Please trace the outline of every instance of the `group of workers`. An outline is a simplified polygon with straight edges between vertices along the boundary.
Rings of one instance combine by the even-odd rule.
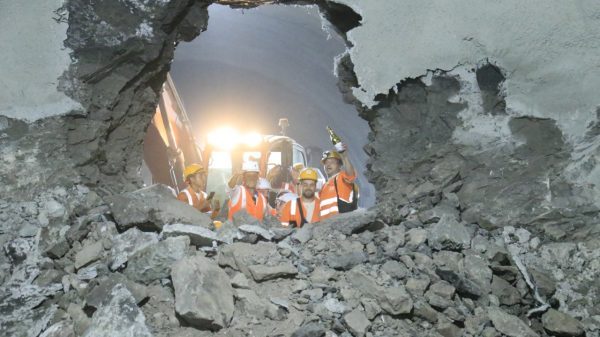
[[[296,164],[291,169],[292,180],[282,182],[278,189],[282,191],[277,198],[276,208],[271,207],[268,201],[268,194],[271,188],[269,180],[261,177],[258,163],[254,161],[248,161],[243,163],[241,172],[234,174],[228,184],[230,189],[229,196],[227,217],[231,221],[234,214],[244,210],[251,216],[262,222],[268,214],[276,216],[284,227],[301,227],[307,223],[313,223],[356,209],[358,198],[355,185],[356,173],[348,157],[347,145],[341,143],[336,145],[337,151],[324,151],[321,162],[328,178],[320,191],[317,190],[318,174],[316,168],[304,168],[302,164]],[[192,164],[184,169],[184,179],[189,186],[176,197],[180,200],[187,203],[202,212],[210,214],[214,220],[221,211],[221,204],[205,192],[207,180],[207,172],[201,164]]]

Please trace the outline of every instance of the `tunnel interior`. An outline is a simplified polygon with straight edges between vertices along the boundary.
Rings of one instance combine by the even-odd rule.
[[[218,150],[220,145],[231,146],[226,138],[223,144],[209,144],[208,138],[219,132],[236,132],[241,135],[229,135],[230,139],[251,133],[265,135],[287,135],[294,143],[291,156],[305,165],[320,170],[320,180],[326,180],[320,161],[322,152],[332,148],[325,126],[331,126],[350,148],[351,158],[357,170],[360,193],[359,206],[371,207],[375,200],[373,185],[369,183],[364,174],[367,156],[361,148],[367,143],[368,124],[357,115],[354,105],[345,103],[338,86],[338,79],[333,71],[335,59],[346,51],[346,43],[342,35],[357,24],[359,18],[347,15],[337,6],[323,14],[316,5],[307,6],[269,5],[248,9],[233,9],[228,6],[215,4],[208,7],[209,21],[207,30],[191,42],[181,43],[176,49],[168,80],[162,90],[156,112],[146,132],[144,143],[144,158],[141,171],[145,187],[159,182],[172,187],[177,193],[187,186],[181,177],[186,166],[196,162],[202,162],[209,146]],[[209,176],[208,187],[218,186],[219,201],[226,197],[225,182],[229,177],[216,173]],[[289,125],[282,129],[278,126],[279,119],[286,119]],[[268,169],[282,160],[274,158]],[[340,27],[329,24],[329,19],[339,23]],[[281,150],[273,151],[281,159]],[[224,180],[219,183],[210,180]]]

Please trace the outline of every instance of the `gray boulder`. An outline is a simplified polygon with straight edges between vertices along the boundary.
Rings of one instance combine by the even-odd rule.
[[[184,236],[168,238],[166,240],[150,245],[143,249],[138,251],[129,258],[128,265],[124,272],[126,276],[132,280],[148,284],[156,280],[163,278],[168,277],[173,264],[186,256],[190,241],[189,237]]]
[[[110,266],[111,270],[115,270],[126,263],[131,255],[137,251],[140,250],[149,245],[158,242],[158,236],[156,233],[148,232],[143,232],[136,228],[132,228],[114,237],[112,241],[111,256]]]
[[[268,318],[272,320],[279,320],[283,319],[284,315],[283,311],[280,311],[278,306],[265,299],[258,296],[253,290],[243,289],[236,289],[235,292],[236,306],[244,316],[251,317],[261,320],[262,319]]]
[[[98,285],[91,289],[85,298],[87,307],[88,306],[99,308],[101,305],[110,295],[115,286],[119,284],[127,289],[131,293],[134,298],[136,303],[139,303],[148,297],[148,292],[145,286],[136,283],[126,278],[123,274],[117,273],[109,274],[109,277],[102,279]]]
[[[368,259],[365,253],[361,251],[355,251],[353,252],[344,252],[341,254],[332,254],[327,257],[326,262],[328,266],[334,269],[339,270],[350,270],[355,266],[363,263]]]
[[[487,311],[488,315],[494,326],[497,330],[506,335],[512,337],[539,337],[539,335],[530,328],[527,324],[517,317],[509,314],[496,307],[489,307]]]
[[[173,266],[171,274],[175,291],[175,310],[186,323],[202,330],[217,330],[228,326],[233,316],[234,310],[234,293],[229,277],[213,260],[197,255],[182,259]]]
[[[169,188],[163,185],[158,184],[135,191],[113,196],[107,198],[112,214],[117,224],[121,228],[128,228],[136,226],[145,229],[160,231],[165,224],[180,223],[195,224],[205,227],[209,227],[212,221],[208,215],[200,212],[194,208],[183,202],[177,200]]]
[[[397,315],[410,313],[413,307],[413,302],[411,297],[402,285],[395,287],[385,287],[379,286],[375,280],[361,271],[357,268],[353,269],[346,274],[346,279],[349,284],[362,293],[365,297],[377,300],[382,309],[392,315]]]
[[[253,265],[248,267],[251,274],[255,281],[259,282],[283,277],[289,277],[298,274],[298,269],[289,262],[286,262],[272,266],[260,265]]]
[[[370,326],[371,322],[369,320],[366,316],[364,311],[359,309],[360,307],[355,309],[349,313],[343,316],[343,320],[346,325],[348,329],[354,336],[359,337],[364,336]]]
[[[199,247],[211,247],[213,241],[221,242],[218,238],[216,233],[206,228],[197,225],[175,224],[170,225],[165,225],[162,230],[162,235],[165,237],[188,236],[192,245]]]
[[[462,267],[465,277],[473,281],[485,292],[489,291],[492,278],[492,271],[485,260],[477,256],[473,255],[466,255],[463,261]]]
[[[491,286],[491,290],[492,294],[496,296],[499,300],[500,304],[507,305],[514,305],[520,303],[521,297],[517,289],[505,280],[500,277],[494,275],[492,281]]]
[[[82,250],[78,252],[75,256],[75,268],[79,269],[85,266],[102,258],[102,254],[104,249],[102,242],[98,241],[85,246],[84,246]]]
[[[584,329],[582,325],[579,321],[572,317],[564,313],[558,311],[554,309],[549,309],[542,317],[542,323],[545,330],[549,333],[554,336],[565,337],[572,337],[583,336],[585,333]]]
[[[237,242],[232,244],[220,247],[218,259],[218,264],[223,267],[227,266],[231,268],[242,272],[247,278],[255,278],[249,267],[254,266],[254,271],[260,279],[262,274],[272,272],[265,268],[258,268],[258,266],[269,267],[282,265],[280,264],[289,262],[280,255],[276,244],[268,242],[261,242],[253,244]],[[292,272],[291,268],[288,269]]]
[[[111,291],[107,302],[100,307],[93,315],[91,324],[85,332],[83,337],[112,337],[116,336],[129,337],[148,337],[152,336],[148,328],[145,323],[145,317],[137,305],[135,300],[129,291],[123,285],[117,285]]]
[[[317,323],[311,322],[298,328],[291,336],[292,337],[323,337],[326,335],[326,331],[322,325]]]
[[[347,213],[343,213],[319,222],[318,227],[325,227],[329,226],[334,229],[346,235],[350,235],[364,230],[376,221],[377,214],[375,210],[358,209]]]
[[[465,225],[458,222],[453,216],[447,215],[443,215],[439,221],[429,229],[428,241],[431,248],[438,250],[462,250],[470,247],[471,236]]]

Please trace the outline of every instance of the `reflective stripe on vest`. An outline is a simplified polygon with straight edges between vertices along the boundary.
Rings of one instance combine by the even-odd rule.
[[[297,201],[296,199],[292,199],[291,202],[290,217],[293,219],[295,216],[296,215]]]
[[[188,202],[188,203],[190,206],[194,206],[193,204],[193,200],[191,195],[187,189],[184,189],[183,191],[185,194],[187,198]]]
[[[332,214],[339,213],[339,211],[337,204],[336,206],[327,208],[328,209],[322,209],[320,213],[320,217],[321,215],[322,217],[332,213],[334,213]]]

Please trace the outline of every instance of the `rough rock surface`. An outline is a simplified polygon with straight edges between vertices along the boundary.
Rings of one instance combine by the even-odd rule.
[[[133,297],[125,287],[117,285],[110,292],[105,304],[101,305],[99,309],[94,313],[90,327],[87,329],[83,336],[88,337],[107,337],[112,336],[135,337],[148,337],[152,336],[145,323],[145,318]]]
[[[230,284],[230,280],[226,273],[212,260],[201,256],[191,256],[181,260],[174,265],[171,274],[175,291],[175,310],[187,323],[200,329],[209,330],[217,330],[228,326],[234,311],[233,289]]]

